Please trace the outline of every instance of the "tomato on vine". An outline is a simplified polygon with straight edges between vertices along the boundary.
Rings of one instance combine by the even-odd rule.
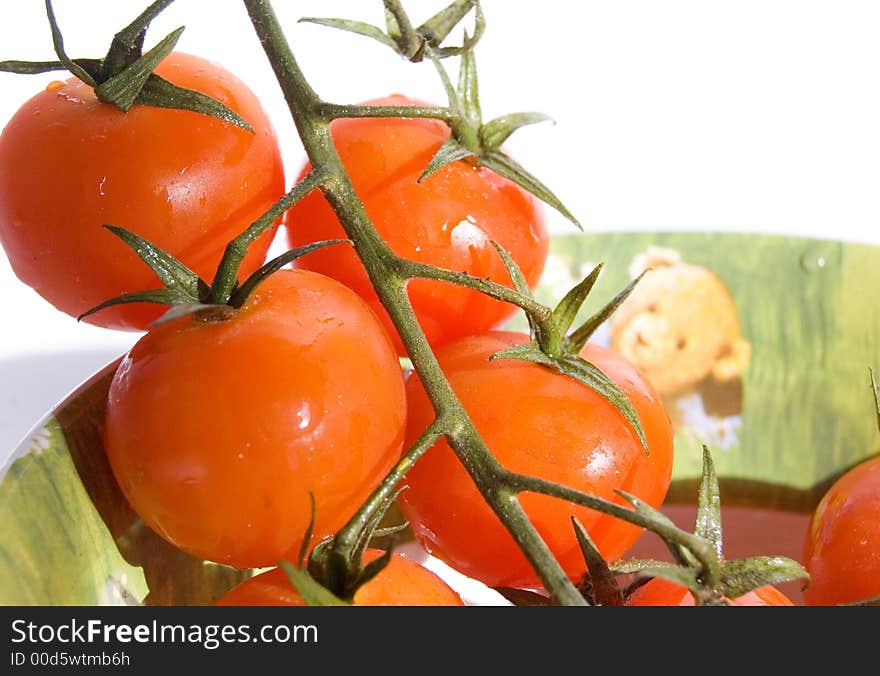
[[[874,458],[858,465],[839,478],[825,495],[817,507],[807,532],[804,547],[803,563],[812,578],[804,594],[807,605],[831,605],[856,602],[865,599],[880,596],[880,458]]]
[[[105,437],[108,458],[121,489],[136,512],[160,535],[186,552],[205,559],[240,567],[271,566],[298,549],[311,517],[310,491],[316,502],[315,537],[330,535],[352,514],[398,458],[403,440],[406,408],[402,374],[390,341],[370,309],[353,292],[331,279],[310,271],[278,271],[259,286],[240,309],[218,305],[157,325],[137,343],[119,366],[109,390]]]
[[[619,355],[590,343],[580,355],[598,367],[626,394],[639,416],[647,442],[648,455],[622,413],[595,391],[566,376],[536,364],[506,359],[489,360],[494,353],[528,343],[528,336],[513,333],[495,332],[464,338],[439,348],[436,353],[442,369],[490,450],[507,470],[548,479],[599,497],[620,501],[614,490],[622,489],[657,507],[666,495],[672,468],[672,427],[659,397],[635,369]],[[408,489],[401,496],[402,509],[418,539],[429,551],[464,574],[494,586],[533,588],[541,584],[520,549],[483,499],[445,439],[434,445],[407,475]],[[615,560],[635,542],[641,530],[620,520],[546,496],[522,494],[522,506],[571,579],[584,573],[584,559],[570,528],[572,515],[582,522],[606,559]],[[434,418],[434,411],[418,377],[411,377],[407,383],[408,411],[407,442],[412,443]]]
[[[383,569],[355,592],[352,603],[357,606],[460,606],[464,605],[459,595],[440,578],[427,569],[405,557],[394,554]],[[274,568],[240,584],[218,600],[216,605],[225,606],[301,606],[307,605],[281,568]],[[369,563],[383,554],[382,550],[368,549],[364,556],[364,562]]]
[[[206,114],[136,103],[126,112],[97,98],[96,88],[76,78],[51,84],[21,107],[0,135],[0,241],[17,276],[60,310],[76,317],[108,298],[130,291],[156,286],[155,278],[120,241],[101,228],[105,223],[126,228],[174,255],[205,279],[210,279],[229,241],[263,213],[285,192],[284,174],[277,142],[269,121],[253,93],[228,71],[199,57],[173,52],[155,69],[156,76],[219,101],[251,125],[252,131]],[[110,308],[87,319],[91,323],[111,328],[142,330],[163,311],[155,306],[136,304]],[[267,230],[251,247],[240,270],[243,279],[262,264],[275,229]]]
[[[812,579],[804,594],[807,605],[831,605],[861,602],[870,599],[876,604],[880,595],[880,455],[865,461],[851,469],[836,481],[823,497],[816,509],[806,535],[804,546],[803,562]],[[871,379],[878,428],[880,428],[880,390],[872,368]]]
[[[505,248],[522,269],[526,279],[533,288],[537,284],[547,256],[549,240],[543,216],[535,198],[512,181],[466,159],[450,163],[420,182],[421,174],[450,135],[449,127],[441,120],[408,118],[339,119],[330,124],[333,140],[355,188],[379,234],[396,255],[509,285],[509,277],[491,242],[495,241]],[[416,279],[407,283],[410,300],[430,343],[434,345],[494,327],[511,315],[515,308],[471,289],[432,280]],[[384,321],[395,341],[397,334],[384,307],[377,298],[360,260],[351,249],[322,249],[300,260],[297,266],[330,275],[359,293]],[[285,220],[292,246],[345,236],[342,228],[327,200],[316,192],[288,211]],[[406,97],[398,95],[370,101],[364,105],[428,105]],[[403,346],[397,341],[398,350],[404,354]],[[312,168],[305,166],[302,176]]]

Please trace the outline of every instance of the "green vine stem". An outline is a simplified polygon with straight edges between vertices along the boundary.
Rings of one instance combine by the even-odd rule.
[[[559,497],[649,528],[676,545],[687,548],[704,566],[706,576],[716,576],[714,551],[708,542],[678,528],[635,503],[635,510],[533,477],[525,477],[508,472],[496,461],[447,381],[419,325],[405,290],[407,280],[418,276],[464,285],[517,305],[538,316],[549,316],[551,310],[505,286],[400,258],[385,243],[370,220],[339,157],[330,134],[329,122],[338,117],[406,115],[441,119],[454,126],[460,116],[451,108],[411,108],[339,106],[322,101],[305,79],[269,0],[243,0],[251,21],[275,73],[312,166],[325,173],[319,185],[351,241],[378,296],[393,321],[437,414],[434,422],[406,454],[350,522],[337,534],[333,545],[337,556],[349,556],[362,535],[363,525],[395,490],[400,479],[432,442],[443,434],[492,510],[497,514],[538,574],[548,592],[561,605],[586,605],[585,599],[565,574],[523,509],[518,497],[520,492],[531,491]]]

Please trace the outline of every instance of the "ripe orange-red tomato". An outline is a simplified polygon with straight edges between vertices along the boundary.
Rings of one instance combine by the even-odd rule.
[[[425,568],[402,556],[394,554],[385,568],[355,592],[353,604],[359,606],[462,606],[463,602],[458,594],[437,576]],[[227,606],[301,606],[306,605],[281,569],[276,568],[245,581],[219,599],[216,605]],[[382,554],[381,550],[368,549],[364,556],[366,562],[374,560]]]
[[[512,360],[487,361],[493,353],[528,341],[527,335],[493,332],[457,340],[437,350],[440,365],[490,450],[504,467],[515,472],[534,475],[610,500],[622,501],[614,489],[629,491],[654,506],[660,506],[668,488],[672,464],[672,428],[660,398],[629,363],[611,351],[591,344],[581,354],[608,375],[631,400],[641,419],[651,454],[646,456],[636,436],[619,411],[590,388],[535,364]],[[463,573],[492,586],[535,588],[541,583],[508,532],[486,504],[444,439],[428,450],[406,477],[410,488],[401,495],[402,509],[420,542],[433,554]],[[642,531],[623,521],[549,497],[525,493],[520,496],[524,508],[567,573],[575,580],[586,570],[569,517],[575,516],[582,522],[607,560],[615,560],[631,546]],[[407,383],[409,419],[406,439],[411,444],[435,417],[419,378],[412,376]]]
[[[637,589],[627,601],[627,605],[634,606],[695,606],[695,600],[687,588],[669,580],[659,578],[655,578]],[[730,601],[735,606],[790,606],[794,605],[788,598],[774,587],[767,584]]]
[[[833,605],[852,602],[880,595],[880,458],[875,458],[858,465],[842,476],[824,496],[817,508],[806,536],[803,563],[812,580],[803,594],[807,605]]]
[[[126,113],[97,99],[91,87],[74,78],[51,85],[22,106],[0,136],[0,241],[18,277],[59,309],[75,317],[109,298],[125,293],[159,287],[157,278],[124,243],[100,226],[110,224],[129,229],[174,255],[209,282],[228,242],[267,209],[285,192],[283,169],[275,135],[257,100],[244,84],[219,66],[197,57],[175,53],[161,63],[156,73],[178,85],[205,93],[239,113],[255,129],[255,134],[213,117],[191,112],[136,105]],[[85,319],[97,325],[121,329],[143,329],[164,311],[159,305],[135,304],[109,308]],[[240,271],[243,277],[260,267],[275,230],[271,230],[253,244]]]
[[[315,495],[315,537],[327,536],[343,525],[398,458],[404,436],[406,408],[402,374],[390,341],[368,306],[349,289],[315,272],[284,270],[263,283],[239,311],[219,309],[158,325],[137,343],[118,368],[109,390],[105,446],[117,481],[134,509],[154,530],[181,549],[198,557],[240,567],[264,567],[296,554],[311,517],[309,491]]]
[[[450,133],[446,124],[433,119],[365,118],[336,120],[330,125],[334,142],[357,191],[379,233],[395,253],[406,258],[470,274],[510,286],[510,277],[491,241],[499,242],[521,267],[530,286],[536,285],[547,256],[549,239],[538,201],[506,178],[465,161],[454,161],[420,184],[416,181]],[[431,280],[411,280],[408,286],[409,296],[429,342],[436,346],[452,339],[494,327],[513,313],[513,306],[492,299],[476,291]],[[332,276],[360,294],[382,318],[402,355],[403,349],[393,325],[375,295],[363,267],[353,250],[341,248],[320,250],[301,259],[296,265]],[[320,240],[346,237],[326,198],[314,192],[286,213],[290,242],[294,247]],[[368,102],[379,105],[425,105],[420,102],[399,95]]]

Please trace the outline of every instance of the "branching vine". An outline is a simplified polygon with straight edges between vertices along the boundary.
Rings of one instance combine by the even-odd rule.
[[[448,124],[451,134],[430,162],[419,180],[426,180],[444,165],[461,160],[477,163],[520,185],[577,224],[576,219],[544,184],[499,149],[516,129],[548,119],[541,113],[514,113],[483,123],[479,102],[474,49],[486,25],[479,0],[455,0],[420,26],[414,26],[399,0],[385,0],[386,28],[340,19],[304,19],[376,39],[410,61],[431,60],[449,98],[448,105],[424,107],[338,104],[325,101],[312,89],[301,69],[269,0],[242,0],[276,76],[313,170],[228,245],[214,279],[208,284],[170,255],[122,228],[110,228],[142,257],[163,283],[162,289],[132,293],[104,302],[89,312],[123,302],[181,303],[168,314],[175,316],[213,306],[240,307],[264,277],[298,257],[339,241],[319,242],[283,254],[239,284],[237,273],[251,243],[272,226],[278,217],[314,190],[320,190],[333,209],[401,339],[436,413],[435,419],[404,454],[363,505],[333,539],[314,548],[308,569],[334,592],[364,577],[359,556],[389,504],[397,497],[404,475],[437,440],[444,436],[483,497],[513,537],[556,604],[587,605],[587,600],[561,567],[522,507],[519,495],[529,492],[559,498],[648,529],[664,539],[679,563],[689,565],[688,573],[713,590],[719,586],[725,569],[709,532],[689,533],[634,496],[619,494],[632,508],[535,477],[509,472],[493,456],[441,369],[417,319],[406,290],[411,279],[428,279],[467,287],[521,308],[529,319],[532,341],[492,357],[532,361],[592,388],[621,412],[647,452],[647,443],[637,414],[626,396],[601,371],[578,355],[585,342],[631,291],[635,282],[580,326],[568,332],[598,277],[601,265],[574,287],[554,309],[536,301],[512,259],[500,246],[495,245],[511,276],[513,288],[496,282],[402,258],[392,251],[372,223],[334,145],[329,124],[339,118],[374,117],[433,118]],[[0,62],[0,70],[27,73],[66,69],[95,88],[99,98],[124,110],[135,104],[187,108],[250,129],[245,120],[199,93],[178,89],[151,71],[172,50],[182,28],[174,32],[144,54],[144,35],[151,20],[174,0],[155,1],[130,25],[116,35],[104,59],[72,59],[66,54],[50,0],[45,0],[58,61],[33,63],[14,61]],[[447,36],[472,12],[475,23],[459,45],[444,46]],[[461,56],[458,87],[453,86],[441,59]],[[303,571],[286,564],[292,580]],[[585,532],[575,531],[583,545]]]

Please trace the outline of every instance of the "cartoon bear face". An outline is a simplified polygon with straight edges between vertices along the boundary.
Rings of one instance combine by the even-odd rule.
[[[612,347],[636,365],[661,394],[679,394],[709,377],[721,382],[732,380],[742,373],[750,359],[750,344],[741,338],[736,306],[723,282],[709,269],[683,262],[676,251],[652,248],[636,261],[636,268],[650,269],[631,295],[613,317],[611,327]]]

